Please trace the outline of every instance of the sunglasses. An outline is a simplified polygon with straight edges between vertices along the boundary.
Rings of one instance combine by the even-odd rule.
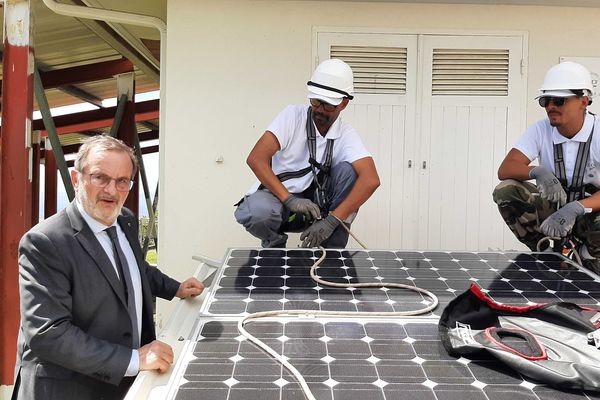
[[[555,106],[559,107],[563,106],[568,99],[575,96],[572,96],[568,97],[540,97],[538,100],[540,106],[544,108],[550,105],[551,101]]]
[[[325,111],[330,112],[334,111],[337,107],[337,106],[321,101],[317,99],[311,98],[310,101],[311,106],[312,106],[316,109],[318,109],[321,105]]]

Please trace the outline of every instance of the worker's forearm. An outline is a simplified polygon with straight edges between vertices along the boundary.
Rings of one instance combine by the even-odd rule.
[[[520,181],[526,181],[530,179],[529,172],[533,167],[528,165],[503,163],[499,169],[498,173],[498,177],[500,180],[513,179]]]
[[[258,179],[265,187],[267,189],[282,202],[290,195],[289,191],[285,187],[279,180],[272,170],[269,164],[264,165],[260,163],[252,163],[248,162],[250,167]]]
[[[600,211],[600,192],[598,192],[593,195],[580,201],[581,204],[586,208],[591,208],[593,212],[595,212]]]

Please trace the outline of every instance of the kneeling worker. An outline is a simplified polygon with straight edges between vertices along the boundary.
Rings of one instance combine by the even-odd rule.
[[[520,241],[535,251],[539,240],[547,236],[564,238],[569,235],[582,245],[580,253],[584,257],[583,266],[596,273],[600,273],[600,181],[600,119],[586,110],[592,99],[593,88],[590,72],[582,65],[572,62],[564,62],[553,66],[547,73],[538,100],[548,117],[530,126],[516,145],[507,155],[499,168],[498,177],[502,181],[495,189],[493,197],[505,222]],[[528,165],[535,159],[539,159],[539,166]],[[535,179],[535,185],[526,180]]]
[[[238,205],[235,214],[236,220],[245,227],[248,232],[261,239],[262,247],[285,247],[288,236],[284,232],[301,232],[302,247],[322,246],[332,248],[345,248],[349,234],[340,224],[344,223],[349,227],[359,208],[373,193],[379,185],[379,179],[374,162],[353,127],[338,117],[353,97],[353,74],[351,68],[344,62],[338,59],[331,59],[323,62],[316,68],[308,85],[310,105],[291,105],[286,107],[273,121],[251,151],[246,161],[258,179]]]

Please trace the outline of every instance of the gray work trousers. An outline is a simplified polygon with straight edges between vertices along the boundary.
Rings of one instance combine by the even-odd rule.
[[[265,189],[261,189],[250,195],[246,195],[234,212],[237,222],[243,225],[248,232],[261,240],[261,245],[266,248],[285,247],[288,236],[283,232],[284,222],[288,220],[290,212],[272,193]],[[356,182],[357,176],[351,164],[347,162],[342,162],[331,168],[330,175],[325,189],[327,197],[331,199],[329,209],[324,211],[328,212],[335,209],[348,195]],[[321,244],[324,248],[344,248],[348,241],[349,234],[342,226],[338,226],[330,237]],[[314,190],[310,189],[296,195],[316,201]]]

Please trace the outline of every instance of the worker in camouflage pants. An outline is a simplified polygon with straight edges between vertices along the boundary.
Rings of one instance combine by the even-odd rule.
[[[536,252],[540,240],[546,237],[575,239],[582,259],[582,265],[592,271],[600,274],[600,118],[586,110],[591,103],[594,91],[590,72],[582,65],[567,61],[554,66],[547,72],[541,90],[541,95],[537,97],[539,104],[546,111],[547,117],[531,125],[505,157],[498,170],[498,177],[501,181],[492,194],[502,217],[516,237],[530,249]],[[534,160],[538,160],[539,165],[530,165]],[[535,184],[527,181],[534,180]]]
[[[493,200],[497,205],[502,217],[514,235],[532,251],[538,251],[537,243],[547,235],[540,232],[540,224],[556,211],[552,203],[540,196],[537,187],[529,182],[521,182],[510,179],[501,182],[495,189],[493,193]],[[594,212],[577,218],[571,233],[580,243],[585,243],[589,254],[600,254],[600,213]],[[588,261],[586,266],[600,274],[600,268]]]
[[[500,182],[493,192],[493,200],[497,205],[502,217],[514,235],[532,251],[536,251],[538,242],[546,236],[539,231],[540,223],[555,211],[549,201],[540,197],[537,187],[533,184],[529,182],[521,182],[511,179]]]

